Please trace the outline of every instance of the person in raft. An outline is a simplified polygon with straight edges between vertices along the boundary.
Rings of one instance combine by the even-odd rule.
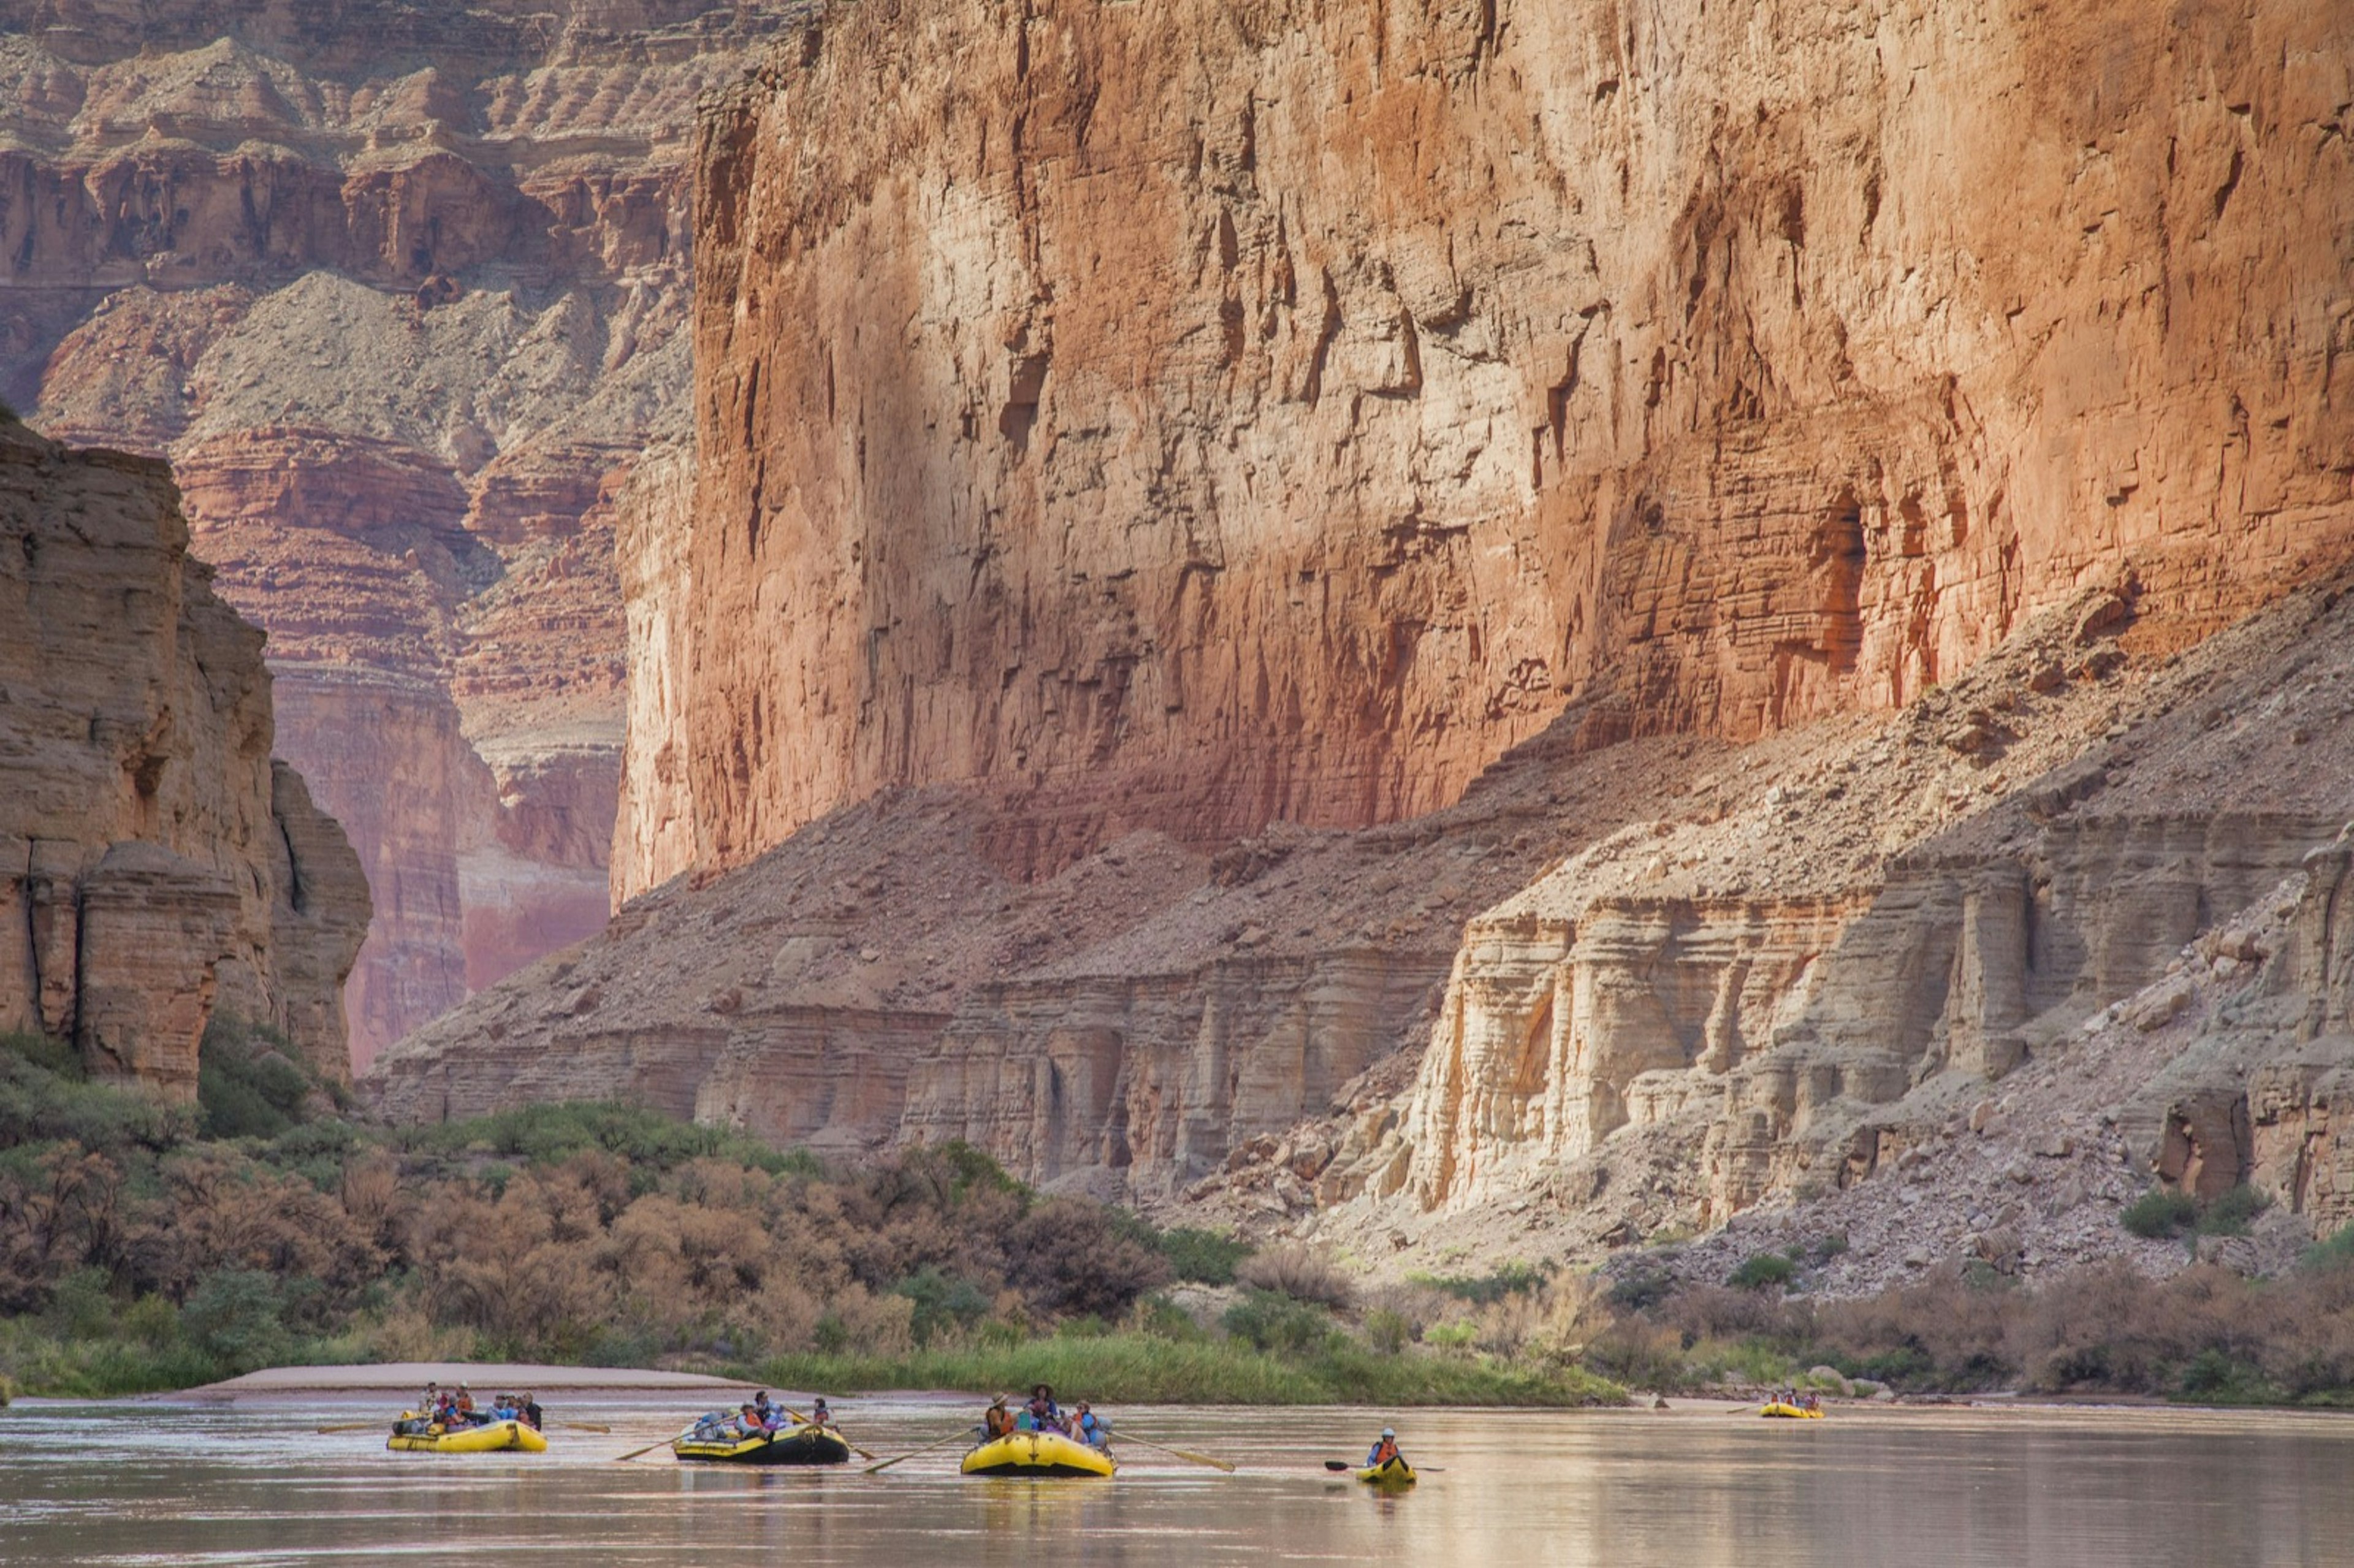
[[[772,1406],[767,1391],[762,1390],[756,1393],[755,1400],[750,1407],[757,1413],[762,1428],[772,1432],[780,1424],[777,1410]]]
[[[1053,1396],[1051,1386],[1042,1382],[1034,1387],[1026,1409],[1034,1430],[1056,1432],[1067,1435],[1067,1425]]]
[[[535,1393],[526,1390],[521,1396],[517,1411],[518,1419],[525,1425],[535,1430],[541,1429],[545,1414],[535,1400]]]
[[[1365,1462],[1365,1468],[1376,1468],[1402,1458],[1396,1441],[1394,1428],[1385,1426],[1370,1450]]]
[[[1010,1435],[1016,1429],[1016,1417],[1007,1404],[1007,1395],[998,1394],[985,1411],[981,1431],[983,1441],[992,1441]]]
[[[1087,1400],[1077,1401],[1072,1421],[1072,1436],[1091,1447],[1102,1448],[1108,1446],[1108,1425],[1093,1413]]]
[[[822,1395],[814,1399],[808,1424],[816,1427],[823,1428],[832,1425],[832,1415],[826,1401]]]

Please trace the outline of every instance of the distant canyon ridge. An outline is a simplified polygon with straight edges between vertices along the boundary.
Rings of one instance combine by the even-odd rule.
[[[0,392],[51,438],[169,459],[181,487],[196,554],[217,567],[219,592],[268,630],[281,749],[353,839],[373,892],[375,916],[346,995],[356,1063],[487,982],[602,927],[622,735],[623,616],[611,543],[619,498],[647,444],[683,426],[688,398],[691,175],[697,94],[741,77],[750,48],[801,6],[663,0],[626,5],[342,0],[257,6],[152,0],[7,0],[0,5]]]

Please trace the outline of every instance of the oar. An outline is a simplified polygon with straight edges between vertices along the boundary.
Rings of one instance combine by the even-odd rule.
[[[608,1435],[611,1429],[609,1425],[603,1424],[571,1422],[561,1422],[553,1424],[566,1429],[590,1432]]]
[[[665,1446],[676,1439],[663,1439],[634,1451],[617,1457],[616,1462],[627,1462],[652,1451],[656,1448]]]
[[[316,1429],[321,1435],[376,1430],[387,1425],[383,1419],[374,1421],[323,1425]]]
[[[910,1458],[932,1450],[967,1436],[970,1430],[969,1424],[939,1439],[903,1455],[867,1467],[863,1473],[872,1475]]]
[[[1227,1473],[1234,1473],[1237,1467],[1234,1463],[1211,1457],[1159,1444],[1137,1436],[1115,1431],[1110,1436],[1124,1441],[1131,1441],[1193,1463],[1203,1465]]]
[[[846,1436],[837,1430],[835,1434],[856,1454],[862,1458],[873,1460],[875,1456],[854,1444],[850,1443]],[[804,1425],[816,1426],[815,1423],[800,1412],[779,1405],[794,1421]]]

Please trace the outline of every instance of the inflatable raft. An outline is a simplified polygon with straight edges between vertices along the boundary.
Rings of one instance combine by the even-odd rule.
[[[828,1429],[799,1424],[770,1435],[734,1437],[682,1436],[670,1445],[676,1457],[682,1461],[733,1463],[763,1466],[808,1466],[843,1464],[851,1457],[851,1447],[840,1435]]]
[[[1378,1466],[1358,1467],[1353,1473],[1359,1481],[1372,1486],[1402,1488],[1414,1485],[1416,1480],[1416,1471],[1401,1456],[1385,1461]]]
[[[1765,1404],[1760,1411],[1761,1416],[1768,1418],[1809,1419],[1824,1419],[1824,1413],[1819,1409],[1808,1409],[1778,1402]]]
[[[493,1421],[487,1424],[450,1428],[410,1413],[396,1424],[387,1446],[394,1451],[449,1453],[476,1453],[499,1451],[546,1452],[548,1443],[539,1431],[516,1420]]]
[[[1090,1446],[1056,1433],[1018,1432],[982,1444],[967,1453],[960,1467],[965,1475],[1052,1477],[1111,1477],[1117,1466],[1108,1450]]]

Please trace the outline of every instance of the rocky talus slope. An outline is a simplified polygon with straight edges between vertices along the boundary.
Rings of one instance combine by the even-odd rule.
[[[2154,1176],[2195,1186],[2287,1169],[2235,1074],[2330,1058],[2327,980],[2274,956],[2279,1018],[2185,1054],[2174,1098],[2147,1108],[2190,1011],[2144,1032],[2123,1012],[2280,900],[2354,813],[2337,577],[2354,546],[2354,429],[2339,365],[2354,326],[2354,13],[2303,6],[1937,4],[1873,16],[1808,4],[1659,18],[1610,5],[1076,7],[1042,16],[947,1],[841,9],[708,110],[701,152],[694,464],[642,472],[621,506],[633,660],[615,926],[413,1035],[369,1079],[388,1114],[434,1117],[553,1094],[624,1092],[842,1150],[962,1136],[1033,1179],[1332,1244],[1381,1268],[1448,1267],[1466,1256],[1589,1257],[1729,1225],[1724,1249],[1815,1205],[1852,1205],[1850,1285],[1971,1250],[2026,1268],[2129,1242],[2114,1206]],[[2277,1226],[2325,1224],[2336,1176],[2282,1182]],[[2296,1081],[2302,1129],[2327,1120],[2327,1067]]]
[[[1140,827],[1213,848],[1277,820],[1352,827],[1429,811],[1579,697],[1610,704],[1587,737],[1699,730],[1741,739],[1817,716],[1893,709],[1960,673],[2023,621],[2105,572],[2137,576],[2137,649],[2185,647],[2354,548],[2354,408],[2338,375],[2354,329],[2354,178],[2345,134],[2354,18],[2343,6],[1957,0],[1864,9],[1817,3],[1669,14],[1610,4],[1157,5],[939,4],[841,6],[713,110],[701,146],[695,326],[698,471],[690,505],[662,530],[685,642],[674,700],[637,704],[631,746],[678,759],[620,825],[625,895],[682,870],[742,864],[821,813],[890,784],[976,783],[1019,803],[1001,856],[1026,875]]]
[[[220,591],[269,631],[285,752],[349,829],[374,886],[376,918],[349,991],[355,1051],[361,1058],[479,986],[602,925],[622,728],[622,607],[612,559],[612,500],[644,442],[680,418],[686,397],[692,150],[696,95],[740,75],[752,47],[804,7],[796,3],[349,0],[264,7],[180,0],[0,0],[0,388],[51,435],[169,458],[180,480],[199,554],[220,567]]]
[[[319,1071],[339,1079],[351,1073],[340,994],[369,919],[367,886],[339,827],[313,806],[300,774],[272,757],[273,718],[260,633],[214,594],[211,569],[194,559],[168,471],[154,460],[57,447],[11,419],[0,419],[0,1031],[38,1033],[74,1044],[97,1072],[143,1079],[183,1098],[196,1094],[198,1041],[217,1011],[278,1025]]]

